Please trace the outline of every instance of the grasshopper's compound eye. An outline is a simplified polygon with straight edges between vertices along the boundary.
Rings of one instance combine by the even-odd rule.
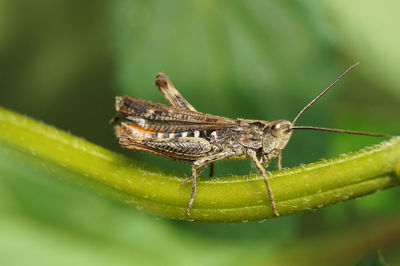
[[[272,135],[272,136],[277,137],[279,136],[281,129],[282,125],[279,123],[275,124],[274,123],[271,127],[270,131]]]

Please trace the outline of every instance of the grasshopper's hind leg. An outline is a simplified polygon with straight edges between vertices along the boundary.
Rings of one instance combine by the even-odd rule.
[[[190,110],[192,111],[196,111],[196,110],[179,92],[169,80],[167,76],[163,73],[161,72],[156,76],[156,80],[155,83],[158,88],[168,102],[173,106],[178,108]]]
[[[196,181],[198,176],[203,172],[207,165],[204,165],[196,169],[193,166],[192,169],[192,176],[188,179],[191,179],[192,183],[192,187],[191,198],[190,198],[186,212],[186,216],[190,216],[190,210],[193,204],[194,200],[196,196]],[[182,184],[184,183],[186,179],[181,183]]]
[[[193,111],[197,111],[196,110],[179,92],[168,78],[165,73],[161,72],[156,76],[156,79],[155,83],[158,88],[165,98],[172,106]],[[209,176],[212,177],[214,176],[214,165],[212,162],[210,165],[210,171]],[[185,179],[183,183],[191,179],[189,178],[190,179]]]
[[[205,168],[207,165],[215,161],[217,161],[230,156],[234,155],[235,153],[231,151],[226,151],[205,157],[204,157],[194,162],[192,166],[192,176],[183,180],[182,184],[186,181],[191,180],[192,182],[192,189],[191,198],[190,198],[186,212],[186,216],[190,216],[190,209],[191,209],[195,199],[197,190],[196,187],[196,182],[197,178]]]

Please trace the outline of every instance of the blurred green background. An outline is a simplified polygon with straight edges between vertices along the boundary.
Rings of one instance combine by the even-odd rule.
[[[400,67],[399,2],[394,0],[385,1],[384,5],[375,1],[200,1],[123,0],[105,1],[56,1],[0,0],[0,105],[55,126],[100,145],[160,168],[187,174],[191,166],[187,164],[139,152],[123,151],[117,145],[109,120],[114,114],[114,96],[124,94],[166,103],[154,85],[155,74],[165,71],[186,99],[200,111],[224,116],[266,120],[293,119],[297,112],[351,64],[360,61],[360,65],[299,119],[298,125],[311,125],[386,133],[398,135],[400,108]],[[352,265],[378,250],[390,265],[400,265],[400,196],[397,188],[319,210],[265,221],[231,224],[206,224],[171,221],[148,215],[87,190],[54,178],[51,174],[32,170],[0,150],[0,265],[313,265]],[[289,167],[349,152],[382,141],[376,138],[329,133],[296,131],[283,154],[283,166]],[[248,160],[216,163],[216,176],[257,172]]]

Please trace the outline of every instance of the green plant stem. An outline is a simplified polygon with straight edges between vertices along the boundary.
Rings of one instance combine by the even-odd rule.
[[[190,217],[184,215],[191,191],[189,182],[180,187],[183,176],[178,176],[146,166],[65,132],[0,107],[0,149],[6,150],[10,156],[22,156],[27,163],[36,161],[35,167],[42,165],[43,170],[52,171],[56,177],[72,180],[102,193],[106,193],[125,203],[158,215],[175,219],[214,222],[229,222],[253,220],[260,220],[273,217],[263,179],[256,175],[207,178],[198,180],[198,192]],[[282,216],[317,208],[354,198],[399,185],[400,181],[400,137],[395,137],[378,145],[336,158],[271,173],[270,183],[275,196],[278,211]]]

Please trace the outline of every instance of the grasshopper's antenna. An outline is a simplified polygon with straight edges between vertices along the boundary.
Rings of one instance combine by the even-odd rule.
[[[386,134],[373,133],[347,130],[339,129],[335,129],[319,127],[309,126],[294,126],[294,125],[298,119],[304,112],[306,110],[321,97],[330,89],[341,79],[354,68],[360,63],[358,62],[351,66],[344,72],[332,83],[323,91],[309,103],[300,111],[293,121],[291,129],[301,129],[312,130],[325,131],[343,133],[359,135],[373,136],[378,137],[390,137],[390,135]]]
[[[379,137],[390,137],[390,135],[386,134],[372,133],[368,132],[352,131],[351,130],[335,129],[328,128],[309,126],[293,126],[292,129],[301,129],[312,130],[325,131],[334,132],[351,134],[358,135],[372,136]]]
[[[292,123],[294,125],[298,119],[304,112],[306,110],[313,104],[321,97],[330,89],[340,80],[348,73],[360,63],[358,62],[351,66],[344,72],[332,83],[323,91],[317,96],[301,110],[295,118]]]

